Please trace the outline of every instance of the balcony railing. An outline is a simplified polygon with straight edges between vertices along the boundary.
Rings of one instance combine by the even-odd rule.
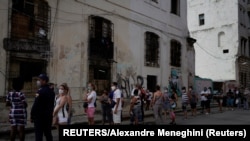
[[[4,49],[8,51],[21,52],[30,52],[39,53],[49,51],[50,49],[49,41],[48,40],[46,41],[43,40],[42,42],[32,40],[28,40],[20,39],[18,40],[9,38],[5,38],[4,41]]]

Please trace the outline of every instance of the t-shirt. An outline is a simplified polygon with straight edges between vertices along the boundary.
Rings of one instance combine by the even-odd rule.
[[[187,93],[182,93],[182,103],[188,103],[189,98],[188,97]]]
[[[200,93],[201,95],[201,101],[207,101],[207,97],[204,95],[202,97],[202,94],[210,94],[209,93],[208,89],[207,91],[204,91],[204,90]]]
[[[93,91],[89,93],[87,97],[88,101],[89,100],[92,98],[91,102],[89,104],[88,102],[88,107],[95,107],[96,95],[96,93],[97,92]]]
[[[118,89],[116,89],[113,94],[113,101],[117,103],[117,99],[120,98],[120,100],[117,110],[122,110],[122,95],[120,90]],[[115,106],[111,109],[115,109],[116,105]]]

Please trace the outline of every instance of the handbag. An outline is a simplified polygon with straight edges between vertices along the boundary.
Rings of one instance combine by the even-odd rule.
[[[110,105],[112,109],[116,104],[117,103],[113,100],[111,100],[111,104]]]
[[[83,104],[83,108],[87,108],[88,106],[88,102],[84,102]]]

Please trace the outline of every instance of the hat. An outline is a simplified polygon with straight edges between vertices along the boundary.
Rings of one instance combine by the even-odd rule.
[[[45,74],[40,74],[38,77],[43,80],[47,81],[47,83],[49,79],[47,75]]]

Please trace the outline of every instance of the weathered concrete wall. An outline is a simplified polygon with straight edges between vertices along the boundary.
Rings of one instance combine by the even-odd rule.
[[[8,33],[8,1],[1,1],[0,8],[0,30],[1,28],[0,37],[0,56],[1,60],[0,61],[0,97],[6,95],[5,88],[6,71],[6,52],[3,47],[3,39],[7,37]]]
[[[235,0],[229,3],[225,0],[209,0],[205,1],[193,0],[188,0],[188,26],[192,37],[198,40],[195,45],[196,57],[196,65],[195,69],[198,76],[213,79],[214,81],[237,80],[238,82],[238,67],[236,63],[237,57],[240,47],[240,38],[244,37],[248,40],[247,28],[250,24],[244,20],[248,19],[247,14],[242,15],[243,11],[239,7],[244,7],[248,4],[241,1]],[[203,13],[205,14],[205,24],[201,26],[199,24],[199,14]],[[230,53],[223,53],[223,50],[228,50]],[[230,9],[230,12],[227,11]]]
[[[82,97],[88,81],[88,37],[89,23],[88,19],[90,15],[97,15],[109,20],[114,24],[114,58],[118,63],[113,63],[112,76],[112,80],[117,82],[119,78],[128,77],[130,85],[137,83],[137,77],[144,82],[143,86],[147,87],[147,75],[153,75],[157,76],[157,83],[163,87],[168,86],[168,79],[171,74],[171,69],[178,69],[181,86],[188,86],[188,82],[189,70],[194,75],[194,70],[188,68],[188,61],[190,57],[194,63],[194,58],[187,54],[187,50],[186,39],[188,35],[186,11],[186,1],[181,1],[181,12],[180,16],[170,14],[170,1],[162,1],[158,4],[154,4],[149,0],[144,1],[126,0],[78,0],[72,1],[64,0],[60,0],[58,4],[56,0],[48,1],[51,8],[51,49],[52,55],[49,61],[48,72],[50,77],[50,81],[59,85],[62,83],[67,82],[70,87],[72,96],[74,101],[73,105],[75,112],[74,116],[83,114],[82,101]],[[160,68],[145,67],[144,63],[145,57],[145,32],[148,31],[153,32],[159,36],[160,48]],[[181,68],[172,68],[170,65],[170,41],[174,39],[180,42],[182,46]],[[29,110],[33,103],[33,99],[28,99],[29,103]],[[131,89],[127,89],[128,97]]]

